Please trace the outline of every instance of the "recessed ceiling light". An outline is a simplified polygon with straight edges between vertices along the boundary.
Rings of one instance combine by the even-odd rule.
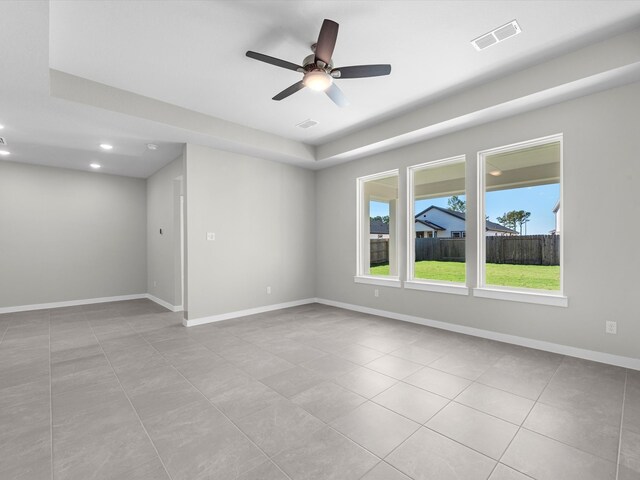
[[[101,168],[101,165],[97,163],[92,163],[91,162],[90,167],[94,169],[98,169]]]
[[[5,156],[9,155],[10,153],[9,151],[5,150],[0,150],[0,155]]]
[[[154,150],[154,151],[158,149],[159,148],[158,145],[151,143],[150,143],[146,145],[146,146],[148,150]]]
[[[502,175],[503,172],[501,170],[497,169],[493,170],[488,172],[488,173],[493,176],[498,176]]]
[[[113,146],[109,144],[100,144],[100,148],[102,148],[104,150],[112,150],[113,148]]]
[[[476,50],[480,51],[503,41],[518,34],[522,31],[516,20],[514,20],[474,39],[471,43]]]

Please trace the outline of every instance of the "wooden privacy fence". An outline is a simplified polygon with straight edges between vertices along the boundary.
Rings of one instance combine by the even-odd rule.
[[[370,239],[370,261],[371,265],[376,265],[386,263],[388,263],[389,259],[388,250],[389,252],[389,246],[388,248],[389,240],[387,239]]]
[[[528,235],[526,236],[494,236],[486,238],[486,247],[487,263],[533,265],[560,265],[560,235]]]
[[[529,235],[525,236],[486,236],[486,247],[487,263],[533,265],[559,265],[560,255],[560,235]],[[415,260],[446,261],[465,262],[465,238],[415,238]],[[388,262],[388,239],[370,239],[371,265],[376,265]]]

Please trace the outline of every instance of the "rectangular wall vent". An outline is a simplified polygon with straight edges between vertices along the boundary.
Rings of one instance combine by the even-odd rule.
[[[0,145],[7,145],[7,143],[5,139],[6,138],[0,137]]]
[[[521,29],[516,20],[513,21],[508,23],[497,28],[492,31],[481,36],[471,41],[472,45],[479,51],[501,42],[522,32]]]
[[[296,126],[301,128],[306,129],[310,128],[318,124],[319,122],[316,121],[311,119],[308,119],[304,121],[296,125]]]

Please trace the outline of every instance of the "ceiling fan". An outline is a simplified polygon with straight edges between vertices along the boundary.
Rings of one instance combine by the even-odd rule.
[[[303,79],[287,88],[273,97],[273,100],[279,101],[306,87],[318,91],[324,91],[335,104],[341,107],[348,106],[348,101],[344,94],[334,82],[334,79],[346,79],[372,77],[389,75],[391,71],[391,64],[364,65],[341,67],[334,67],[332,56],[336,42],[339,24],[326,18],[322,25],[317,42],[310,47],[314,53],[305,58],[300,66],[290,62],[248,50],[245,56],[273,65],[298,72],[304,74]]]

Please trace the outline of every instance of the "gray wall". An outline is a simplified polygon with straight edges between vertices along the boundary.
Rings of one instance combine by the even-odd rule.
[[[640,177],[640,135],[640,84],[636,83],[399,149],[317,172],[317,296],[321,298],[604,352],[640,358],[640,320],[636,300],[640,263],[638,248],[640,225],[637,221],[640,204],[637,184]],[[400,167],[401,198],[406,198],[406,166],[462,154],[467,154],[468,231],[475,231],[476,215],[475,155],[480,150],[564,132],[564,284],[570,307],[565,308],[357,284],[353,281],[356,265],[356,177]],[[406,205],[399,201],[401,259],[406,254]],[[475,236],[467,238],[468,278],[475,279]],[[618,335],[604,334],[607,319],[618,321]],[[614,242],[616,248],[602,248],[607,239]],[[373,297],[375,287],[381,292],[379,298]]]
[[[146,189],[144,180],[103,174],[37,166],[8,162],[0,162],[0,307],[6,307],[142,293],[146,293]]]
[[[163,168],[147,179],[147,290],[150,294],[175,306],[181,305],[180,270],[180,214],[179,209],[182,186],[183,166],[183,160],[182,156]]]
[[[293,166],[189,144],[186,148],[188,263],[188,318],[193,319],[257,307],[315,297],[315,189],[314,172]],[[206,241],[206,232],[215,232],[216,241]],[[267,296],[266,286],[271,286],[273,292]]]

